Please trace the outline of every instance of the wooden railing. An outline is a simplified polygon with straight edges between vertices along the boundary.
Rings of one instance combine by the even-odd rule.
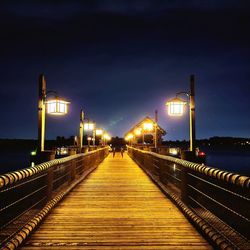
[[[205,166],[204,164],[199,164],[186,161],[172,157],[160,155],[152,152],[145,151],[128,146],[128,153],[136,162],[176,204],[201,232],[208,237],[215,246],[222,249],[245,249],[250,249],[250,181],[250,177],[240,175]]]
[[[7,246],[11,249],[15,249],[30,233],[37,225],[56,204],[60,200],[75,186],[86,177],[89,173],[95,169],[98,165],[108,154],[108,148],[106,147],[82,154],[75,155],[43,163],[32,167],[9,173],[0,176],[0,246]]]

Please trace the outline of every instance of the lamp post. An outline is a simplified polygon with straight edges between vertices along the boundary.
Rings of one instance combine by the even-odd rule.
[[[99,128],[95,130],[95,135],[99,137],[99,146],[100,144],[100,140],[102,145],[103,145],[103,129]]]
[[[191,150],[194,154],[195,152],[196,131],[195,130],[195,84],[194,75],[190,75],[190,92],[180,92],[176,94],[176,97],[168,101],[166,104],[168,108],[168,114],[171,116],[182,116],[184,112],[184,106],[185,106],[187,102],[177,97],[182,94],[184,94],[189,97],[189,113],[190,133],[190,152]]]
[[[93,146],[95,146],[96,134],[96,124],[97,123],[93,122],[93,133],[92,131],[93,135],[92,133],[93,139],[92,138],[93,143]]]
[[[45,135],[45,122],[46,114],[45,116],[46,110],[48,114],[55,115],[64,115],[68,113],[68,106],[69,102],[66,101],[61,99],[57,96],[51,99],[46,101],[46,98],[49,93],[57,93],[53,91],[46,91],[46,84],[45,77],[42,73],[39,77],[39,82],[38,103],[38,139],[37,152],[40,153],[44,151]]]
[[[83,145],[84,127],[84,112],[81,108],[80,115],[80,120],[79,135],[79,143],[80,153]]]
[[[132,140],[134,137],[135,136],[131,133],[129,133],[125,138],[126,141],[128,141],[130,146],[132,146]]]
[[[111,140],[111,138],[109,134],[106,133],[104,134],[105,144],[106,142]]]
[[[85,123],[84,124],[84,130],[91,131],[92,131],[92,135],[93,147],[95,144],[95,128],[96,126],[94,122],[90,122],[89,119],[85,119],[88,121]]]
[[[157,139],[158,135],[157,133],[158,125],[157,127],[158,119],[158,110],[155,110],[155,117],[154,128],[155,126],[154,130],[155,128],[154,132],[155,132],[154,136],[155,140],[154,139],[155,149],[157,153],[157,147],[158,137]]]

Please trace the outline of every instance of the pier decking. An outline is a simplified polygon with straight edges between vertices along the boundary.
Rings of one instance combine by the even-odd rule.
[[[200,235],[184,216],[159,189],[141,169],[125,154],[123,159],[118,152],[114,158],[110,155],[101,163],[97,169],[93,172],[81,183],[55,208],[52,211],[36,231],[31,236],[21,249],[33,250],[38,249],[82,249],[200,249],[212,249],[208,242]]]

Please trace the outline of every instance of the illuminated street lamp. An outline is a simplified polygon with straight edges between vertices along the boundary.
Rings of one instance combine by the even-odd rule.
[[[95,129],[95,134],[98,138],[99,136],[99,144],[100,146],[100,142],[102,146],[104,144],[104,140],[103,136],[104,132],[103,129],[97,128],[99,129]]]
[[[107,133],[105,134],[104,135],[104,139],[108,141],[112,139],[111,138]]]
[[[194,80],[194,75],[190,75],[190,92],[180,92],[176,94],[176,97],[166,102],[166,105],[168,109],[168,114],[171,116],[182,116],[184,113],[184,107],[188,103],[178,97],[179,95],[184,94],[189,97],[189,104],[190,124],[190,151],[195,152],[195,137],[196,139],[195,132],[195,99]]]
[[[103,135],[103,130],[101,129],[96,129],[96,135],[98,136]]]
[[[172,99],[167,102],[166,104],[168,107],[168,115],[173,116],[182,116],[184,112],[185,105],[188,103],[182,99],[181,99],[177,97],[176,97]]]
[[[86,123],[84,123],[84,130],[88,131],[92,131],[92,135],[93,137],[92,142],[93,140],[93,146],[95,146],[95,136],[96,130],[95,132],[96,128],[95,129],[96,125],[94,122],[89,122],[88,118]]]
[[[38,150],[37,148],[38,153],[42,152],[44,151],[45,133],[45,117],[46,110],[48,114],[55,115],[64,115],[68,113],[68,106],[69,102],[66,101],[58,97],[58,96],[52,99],[48,100],[46,100],[46,98],[49,93],[57,93],[53,91],[46,91],[46,84],[45,77],[42,73],[39,77],[39,88],[38,109]]]
[[[132,144],[132,140],[134,137],[135,136],[131,133],[129,133],[125,138],[125,140],[129,142],[131,147]]]
[[[90,131],[94,130],[94,123],[92,123],[88,122],[84,124],[84,130]]]
[[[111,140],[111,138],[109,134],[105,133],[104,133],[103,137],[104,141],[104,145],[106,145],[106,142]]]
[[[80,119],[79,134],[79,143],[80,153],[83,146],[84,127],[84,113],[83,109],[81,109],[80,114]]]
[[[57,97],[54,98],[49,100],[45,101],[46,105],[47,114],[56,115],[64,115],[68,113],[68,106],[69,102],[66,101]]]

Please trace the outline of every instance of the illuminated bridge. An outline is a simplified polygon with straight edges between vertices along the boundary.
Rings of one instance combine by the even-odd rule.
[[[0,176],[0,207],[1,229],[0,237],[1,249],[25,249],[29,250],[44,249],[157,249],[250,249],[249,237],[250,227],[250,202],[249,192],[250,178],[222,171],[172,157],[157,154],[130,147],[123,157],[117,152],[114,158],[109,152],[107,146],[93,151],[46,162],[32,167]]]

